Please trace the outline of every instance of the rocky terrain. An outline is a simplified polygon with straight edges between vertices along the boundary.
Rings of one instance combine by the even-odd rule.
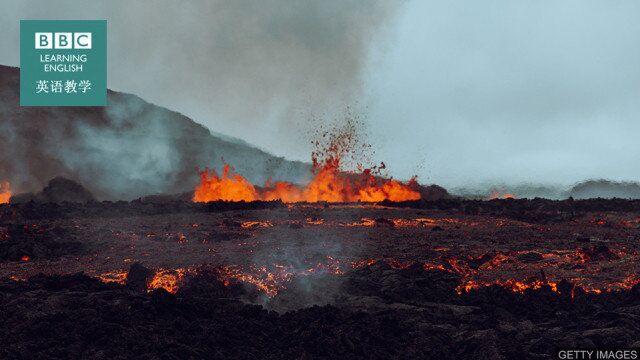
[[[448,200],[373,204],[284,204],[280,202],[216,202],[201,204],[162,196],[128,202],[46,203],[33,201],[0,206],[0,358],[324,358],[553,359],[561,348],[605,348],[638,347],[640,304],[638,281],[640,222],[636,200],[500,200],[486,201]]]

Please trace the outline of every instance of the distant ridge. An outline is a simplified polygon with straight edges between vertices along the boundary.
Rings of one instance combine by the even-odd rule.
[[[588,180],[577,183],[570,187],[547,185],[521,184],[519,185],[502,185],[476,189],[454,189],[453,194],[466,198],[473,199],[488,199],[494,197],[500,197],[501,194],[511,194],[518,198],[533,198],[537,197],[551,199],[566,199],[570,197],[577,199],[604,198],[640,199],[640,183],[636,182],[626,182],[614,181],[603,179]]]
[[[603,179],[597,180],[590,180],[579,183],[573,186],[568,193],[568,195],[576,199],[597,198],[597,197],[606,198],[640,199],[640,184],[636,182],[616,182]]]

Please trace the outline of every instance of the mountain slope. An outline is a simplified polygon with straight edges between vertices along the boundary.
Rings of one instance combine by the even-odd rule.
[[[0,65],[0,180],[9,180],[14,192],[38,191],[53,177],[62,176],[79,181],[99,199],[130,199],[154,193],[177,193],[192,190],[198,181],[198,169],[213,167],[220,170],[223,158],[253,183],[260,184],[269,178],[299,183],[307,181],[310,174],[310,164],[290,161],[272,155],[243,143],[215,136],[206,128],[183,115],[149,103],[133,95],[108,91],[108,107],[19,107],[19,69]]]

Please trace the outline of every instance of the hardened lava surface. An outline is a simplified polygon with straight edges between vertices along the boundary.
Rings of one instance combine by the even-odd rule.
[[[638,285],[638,240],[640,236],[640,204],[630,200],[549,201],[523,200],[412,202],[396,204],[283,204],[278,202],[197,204],[173,201],[70,204],[28,204],[0,206],[0,307],[0,358],[11,358],[421,358],[455,359],[466,358],[554,358],[559,348],[640,347],[640,289]]]
[[[639,260],[640,212],[634,211],[635,202],[622,202],[617,211],[615,201],[600,200],[607,211],[594,211],[591,202],[545,201],[535,206],[535,200],[497,200],[486,202],[461,201],[427,202],[431,208],[419,203],[417,208],[354,204],[299,204],[286,206],[277,202],[196,204],[185,202],[153,203],[92,203],[85,205],[30,204],[3,206],[0,215],[0,276],[24,279],[36,274],[65,274],[84,272],[93,276],[127,270],[130,264],[139,262],[152,269],[192,269],[203,265],[232,267],[240,272],[262,271],[287,276],[281,285],[294,276],[319,270],[337,275],[349,270],[384,261],[397,269],[419,263],[425,270],[432,269],[453,273],[461,277],[461,285],[475,287],[494,282],[526,280],[532,276],[556,282],[564,279],[595,292],[635,286]]]

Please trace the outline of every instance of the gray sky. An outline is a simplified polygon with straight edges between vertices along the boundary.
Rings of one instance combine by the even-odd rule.
[[[298,160],[309,160],[312,129],[325,122],[344,116],[346,105],[365,122],[367,139],[375,150],[375,160],[386,162],[390,175],[405,179],[416,173],[423,182],[438,183],[447,187],[472,186],[489,182],[569,184],[589,178],[640,180],[640,168],[635,162],[640,154],[640,118],[640,2],[632,0],[614,1],[566,0],[514,1],[308,1],[269,0],[261,1],[93,1],[18,1],[0,0],[0,64],[18,65],[18,32],[20,19],[59,19],[105,18],[109,20],[109,88],[136,94],[147,100],[183,113],[216,131],[244,139],[275,154]]]
[[[394,42],[387,53],[376,55],[380,60],[368,75],[369,117],[377,151],[401,177],[407,177],[417,165],[412,159],[425,160],[424,167],[416,167],[424,179],[453,187],[484,182],[532,182],[568,184],[588,178],[607,178],[619,180],[640,180],[640,169],[636,162],[640,154],[640,144],[637,140],[640,128],[640,23],[640,1],[553,1],[414,1],[405,8],[394,32]]]

